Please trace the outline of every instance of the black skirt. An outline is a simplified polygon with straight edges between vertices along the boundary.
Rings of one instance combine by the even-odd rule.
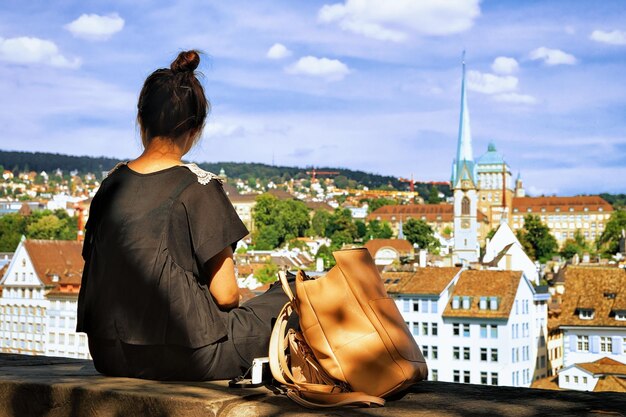
[[[230,379],[243,374],[251,365],[254,358],[268,356],[269,339],[273,325],[281,309],[288,300],[279,282],[270,287],[267,292],[250,300],[239,307],[228,312],[226,322],[227,336],[214,343],[198,348],[192,348],[174,345],[141,345],[124,343],[118,339],[102,339],[89,336],[89,349],[97,371],[110,376],[131,377],[156,380],[203,381],[211,380]],[[290,318],[290,327],[297,327],[297,316]],[[290,284],[295,292],[293,280]]]

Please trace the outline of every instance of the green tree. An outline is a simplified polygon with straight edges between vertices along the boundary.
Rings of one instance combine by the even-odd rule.
[[[575,254],[582,255],[582,251],[580,247],[576,241],[572,239],[567,239],[564,243],[562,248],[559,252],[562,257],[566,259],[571,259]]]
[[[12,213],[0,217],[0,252],[13,252],[17,247],[22,236],[26,234],[26,225],[27,227],[26,219],[22,216],[16,213]]]
[[[351,243],[358,238],[358,232],[357,227],[353,222],[351,213],[349,209],[337,208],[330,218],[326,228],[326,237],[333,239],[333,235],[339,238],[340,235],[343,243]],[[340,234],[336,234],[337,232],[341,232]]]
[[[619,249],[619,242],[622,231],[626,229],[626,210],[615,210],[612,214],[609,220],[606,224],[603,232],[597,240],[597,246],[601,253],[605,255],[613,255],[617,253]]]
[[[393,236],[393,232],[388,222],[384,221],[375,220],[371,220],[368,224],[368,236],[367,234],[368,239],[388,239]]]
[[[368,233],[368,228],[365,222],[361,220],[357,220],[354,222],[357,229],[357,233],[358,237],[361,241],[365,242],[370,239],[369,238]]]
[[[517,231],[517,237],[520,242],[526,251],[528,256],[541,262],[545,262],[551,258],[556,253],[558,246],[557,242],[547,225],[541,222],[540,217],[530,214],[524,218],[524,227]]]
[[[281,246],[287,241],[291,240],[297,237],[303,237],[310,227],[309,210],[303,202],[296,200],[279,200],[271,194],[264,194],[257,197],[255,206],[253,210],[253,217],[256,228],[256,232],[254,236],[255,247],[258,249],[271,249]]]
[[[439,196],[439,190],[433,185],[430,189],[429,193],[428,200],[427,199],[428,204],[437,204],[441,202],[441,200]]]
[[[311,228],[313,232],[316,236],[322,237],[326,237],[326,229],[332,214],[325,210],[316,210],[312,218],[311,223]]]
[[[346,176],[342,175],[337,175],[339,176],[334,177],[334,184],[337,188],[344,189],[348,187],[348,179]]]
[[[260,268],[255,271],[254,275],[257,280],[258,281],[263,284],[270,283],[276,281],[279,270],[278,266],[270,261],[268,261]]]
[[[408,240],[413,244],[417,244],[419,248],[434,251],[439,248],[440,244],[438,240],[434,236],[434,232],[431,226],[423,220],[419,219],[408,219],[403,225],[403,232],[407,240]]]
[[[332,268],[335,264],[335,260],[333,256],[332,255],[332,250],[329,246],[323,245],[321,245],[316,254],[316,258],[322,258],[324,261],[324,269],[328,269]]]

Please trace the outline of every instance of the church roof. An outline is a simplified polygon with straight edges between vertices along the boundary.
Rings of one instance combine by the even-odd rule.
[[[497,151],[494,143],[490,143],[487,152],[482,155],[477,159],[477,163],[479,171],[481,170],[481,165],[488,165],[501,164],[505,163],[503,156],[499,153]]]
[[[472,147],[470,121],[466,90],[465,75],[465,61],[463,56],[463,67],[461,91],[461,105],[456,158],[453,164],[453,169],[451,181],[452,188],[456,188],[461,180],[467,179],[472,181],[474,187],[476,184],[476,170],[474,165]]]

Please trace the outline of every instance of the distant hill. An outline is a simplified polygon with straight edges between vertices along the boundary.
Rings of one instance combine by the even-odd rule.
[[[58,169],[68,172],[75,169],[82,174],[90,172],[100,176],[102,171],[107,171],[116,165],[120,160],[115,158],[65,155],[54,153],[6,151],[0,150],[0,165],[5,169],[21,171],[52,172]],[[296,167],[278,166],[256,163],[222,162],[211,163],[197,163],[201,168],[216,173],[223,169],[228,177],[245,179],[256,178],[265,181],[283,182],[289,180],[309,177],[305,171],[313,169],[309,167]],[[331,167],[314,167],[319,171],[339,171],[341,175],[371,189],[389,188],[399,190],[408,190],[408,184],[400,181],[397,177],[374,174],[362,171]],[[422,196],[427,197],[432,184],[415,182],[415,189]],[[437,188],[446,196],[450,196],[450,190],[447,184],[438,184]]]

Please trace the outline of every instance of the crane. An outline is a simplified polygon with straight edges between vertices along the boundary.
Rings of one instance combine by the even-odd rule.
[[[306,174],[311,176],[311,182],[315,182],[317,174],[318,175],[337,175],[341,172],[335,171],[319,171],[314,168],[310,171],[306,171]]]
[[[413,175],[411,175],[411,179],[410,180],[405,178],[399,178],[399,181],[402,182],[408,182],[409,184],[409,188],[411,192],[414,192],[414,186],[415,182],[413,178]]]

